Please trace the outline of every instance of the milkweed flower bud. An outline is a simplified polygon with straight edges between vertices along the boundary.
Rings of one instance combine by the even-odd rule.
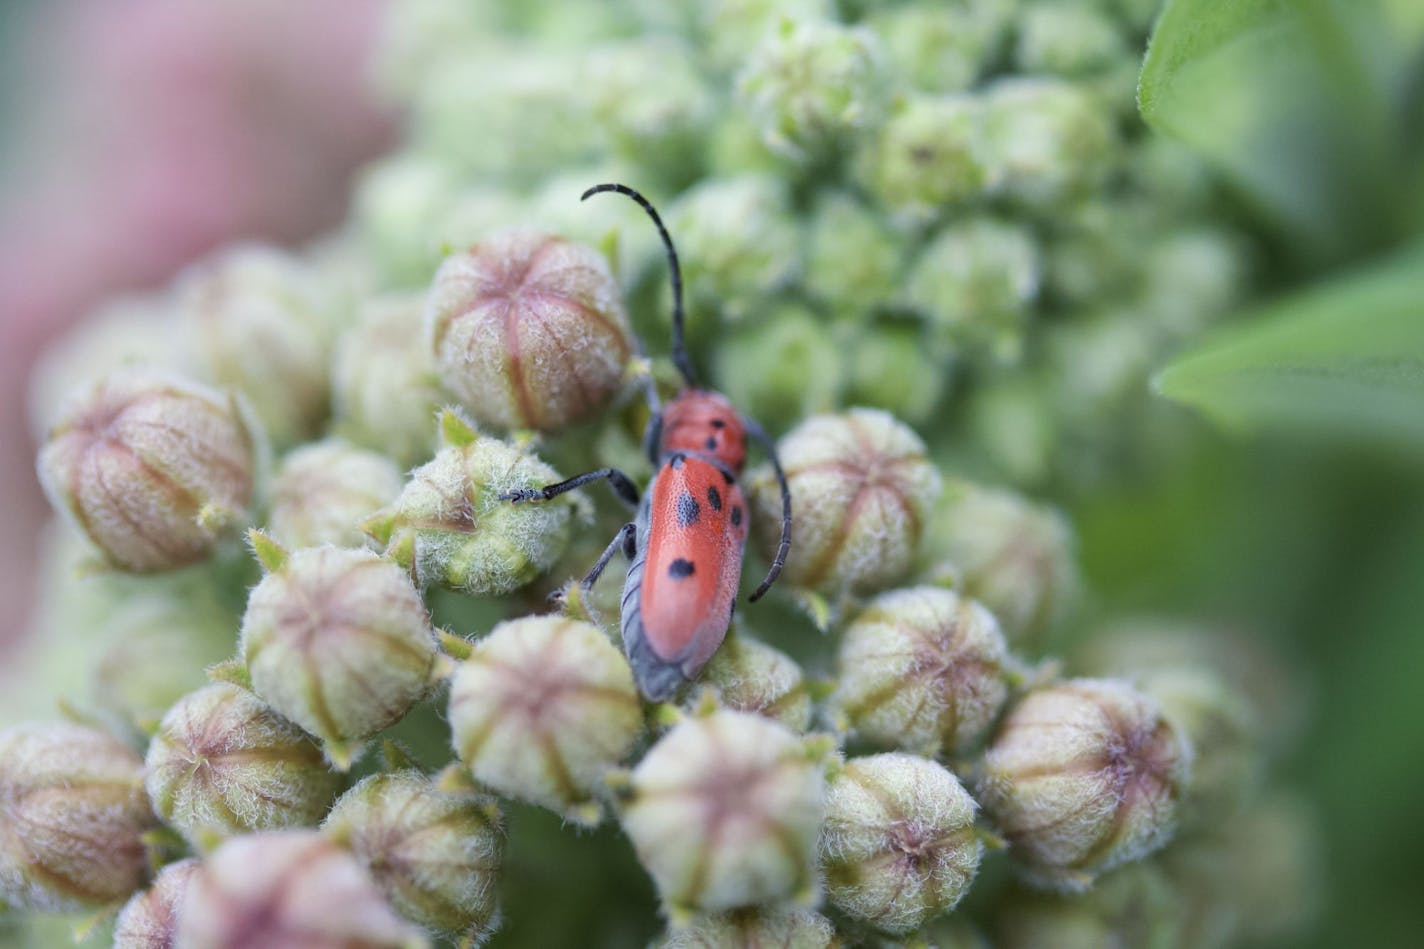
[[[694,52],[684,44],[661,37],[603,45],[591,51],[587,66],[594,121],[609,134],[616,155],[664,178],[679,180],[702,160],[700,149],[717,108],[715,99],[697,71]]]
[[[167,865],[157,876],[149,888],[133,896],[125,905],[116,922],[114,933],[114,949],[171,949],[175,944],[178,922],[178,912],[192,878],[199,868],[199,861],[193,857]]]
[[[424,294],[390,294],[369,300],[359,310],[356,324],[344,333],[337,344],[333,369],[333,401],[336,431],[356,444],[385,454],[405,467],[427,461],[435,449],[436,413],[446,397],[442,394],[433,357],[423,339]]]
[[[113,564],[130,571],[157,571],[183,566],[209,557],[219,536],[243,519],[252,496],[257,459],[254,442],[232,401],[205,387],[155,371],[133,370],[114,373],[73,403],[49,435],[38,456],[39,477],[52,506],[68,514]]]
[[[402,489],[402,475],[396,464],[383,454],[360,449],[335,438],[300,446],[284,458],[273,481],[267,531],[278,543],[294,548],[330,545],[357,547],[366,539],[359,525],[379,509],[392,502]]]
[[[806,290],[837,313],[861,317],[890,302],[898,292],[904,254],[903,243],[897,234],[886,227],[883,218],[845,192],[832,192],[818,203],[808,229],[808,251],[804,281]]]
[[[1020,350],[1022,331],[1040,287],[1040,263],[1038,249],[1026,228],[993,218],[978,217],[948,226],[922,251],[909,274],[903,295],[906,305],[929,316],[932,326],[951,342],[986,348],[1004,358],[1015,358]]]
[[[146,869],[146,850],[141,836],[155,823],[142,788],[142,761],[132,749],[102,731],[73,724],[24,724],[0,732],[0,905],[37,912],[73,912],[123,899],[140,886]]]
[[[785,181],[771,175],[743,174],[732,177],[705,179],[684,192],[668,212],[668,227],[677,237],[679,252],[686,268],[685,282],[697,311],[718,312],[733,320],[742,319],[797,276],[800,271],[802,236],[795,222]]]
[[[951,373],[944,357],[943,347],[934,345],[920,325],[884,324],[865,327],[847,346],[856,355],[850,366],[848,402],[888,411],[898,418],[916,424],[929,421],[945,390]]]
[[[1046,635],[1069,613],[1081,589],[1074,556],[1074,537],[1065,516],[1053,509],[1034,504],[1016,493],[962,483],[949,490],[933,516],[934,528],[929,532],[931,572],[950,578],[956,590],[983,603],[994,615],[1010,643],[1020,647],[1040,648]]]
[[[1191,941],[1186,930],[1181,894],[1175,891],[1172,883],[1152,862],[1142,862],[1105,876],[1087,893],[1043,893],[1016,887],[1008,891],[997,907],[994,930],[995,945],[1008,949],[1040,949],[1046,945],[1060,949],[1100,949],[1105,946],[1177,946],[1218,945]]]
[[[821,767],[793,732],[762,717],[741,712],[717,711],[705,717],[687,719],[660,738],[632,772],[621,822],[642,863],[652,877],[665,905],[674,912],[687,910],[714,911],[775,902],[814,891],[816,885],[815,850],[823,812],[823,779]]]
[[[1008,698],[1007,668],[1010,659],[1003,636],[993,616],[978,603],[938,587],[918,587],[884,593],[871,601],[844,630],[838,660],[839,684],[831,705],[851,729],[875,742],[930,756],[963,752],[981,742]]]
[[[1009,711],[987,751],[979,799],[1033,882],[1053,889],[1080,890],[1089,886],[1097,873],[1139,858],[1161,847],[1174,833],[1179,800],[1187,784],[1190,749],[1153,702],[1122,681],[1077,679],[1033,690]]]
[[[510,232],[447,257],[436,273],[427,305],[426,330],[441,380],[479,422],[503,428],[558,429],[596,412],[606,404],[619,386],[632,349],[619,289],[605,259],[591,248],[543,234]]]
[[[1049,73],[1067,77],[1082,76],[1103,71],[1131,57],[1122,34],[1108,12],[1093,4],[1070,4],[1051,2],[1037,2],[1026,6],[1018,17],[1015,62],[1021,71],[1031,73]]]
[[[228,683],[215,683],[184,697],[165,715],[147,750],[145,784],[156,814],[196,844],[213,834],[225,836],[247,832],[313,824],[320,819],[335,797],[341,778],[326,767],[321,752],[306,734],[264,704],[252,693]]]
[[[951,5],[913,4],[876,10],[867,21],[885,45],[888,59],[904,85],[926,92],[962,92],[971,87],[995,57],[1012,13],[1011,4],[998,0],[971,0]]]
[[[368,519],[362,526],[398,563],[410,570],[421,588],[436,584],[475,595],[503,595],[523,586],[554,564],[568,544],[570,515],[578,503],[568,494],[544,502],[513,504],[505,496],[515,492],[534,489],[562,480],[555,470],[532,456],[497,438],[480,435],[450,410],[440,417],[442,447],[433,460],[415,470],[394,503]]]
[[[825,324],[801,304],[784,303],[763,318],[734,328],[717,347],[714,367],[719,388],[742,411],[773,429],[780,429],[811,413],[830,411],[835,406],[845,360]]]
[[[687,927],[668,932],[656,945],[657,949],[729,949],[733,947],[781,947],[785,949],[837,949],[843,944],[828,919],[810,910],[791,907],[777,908],[751,908],[696,917]]]
[[[374,164],[363,173],[354,191],[352,216],[360,241],[380,270],[383,286],[395,288],[422,287],[428,283],[443,255],[438,223],[458,189],[457,176],[445,162],[422,152],[404,151]]]
[[[877,121],[890,92],[884,55],[876,35],[867,28],[842,25],[830,20],[784,18],[753,49],[738,75],[737,96],[760,127],[763,139],[770,149],[806,162],[830,156]]]
[[[1048,78],[1018,78],[1001,80],[985,90],[983,101],[983,128],[987,174],[991,189],[1029,209],[1048,211],[1089,192],[1103,180],[1118,149],[1111,118],[1091,94],[1067,82]]]
[[[747,53],[786,22],[816,21],[833,19],[836,13],[834,0],[712,0],[694,5],[700,15],[701,36],[705,37],[707,55],[714,66],[724,69],[735,67],[745,60]]]
[[[287,553],[258,533],[253,540],[268,572],[251,592],[241,628],[240,652],[257,695],[279,713],[321,739],[328,758],[344,770],[362,741],[399,720],[430,687],[438,649],[428,614],[410,579],[398,565],[369,551],[321,547]]]
[[[451,681],[449,720],[456,752],[476,780],[507,796],[539,804],[585,823],[596,823],[599,813],[594,797],[608,771],[626,757],[643,729],[642,711],[628,662],[596,626],[556,616],[533,616],[502,623],[475,645],[471,656],[459,665]]]
[[[397,916],[355,857],[313,830],[285,830],[232,838],[208,855],[189,882],[180,910],[176,945],[191,949],[219,949],[236,946],[259,946],[276,949],[427,949],[429,941],[417,928]]]
[[[700,683],[713,691],[720,705],[733,710],[762,715],[797,731],[805,731],[811,723],[812,701],[802,671],[790,656],[750,637],[730,634],[703,671]],[[699,699],[696,693],[688,698],[688,705],[695,706]]]
[[[913,94],[891,115],[877,136],[867,143],[858,163],[859,177],[880,203],[910,224],[934,218],[945,207],[980,195],[986,185],[985,146],[978,101],[966,95],[923,96]]]
[[[499,812],[492,799],[470,791],[447,790],[414,770],[369,776],[344,794],[321,827],[326,836],[352,851],[399,913],[427,929],[461,937],[464,945],[479,945],[498,925],[497,881],[503,852],[503,835]]]
[[[829,785],[821,849],[828,897],[839,910],[893,934],[909,933],[934,916],[955,906],[967,891],[976,874],[984,846],[974,832],[975,802],[952,773],[934,762],[910,754],[890,753],[851,760]]]
[[[940,475],[927,458],[923,441],[911,430],[883,411],[853,408],[842,414],[817,416],[807,420],[779,441],[777,450],[787,476],[795,518],[795,537],[783,578],[800,587],[834,593],[847,590],[866,594],[889,585],[904,575],[916,554],[924,521],[940,490]],[[753,526],[762,550],[769,556],[775,551],[779,537],[781,505],[778,487],[768,468],[760,468],[751,479]]]
[[[217,384],[240,392],[250,401],[268,436],[278,445],[291,445],[318,432],[329,413],[329,367],[338,322],[318,278],[304,263],[274,248],[253,245],[236,247],[186,273],[179,286],[181,304],[197,353],[208,377]]]
[[[1146,266],[1146,314],[1174,339],[1187,337],[1227,313],[1245,288],[1248,269],[1245,249],[1239,239],[1221,230],[1198,228],[1168,234],[1160,238],[1148,255]]]

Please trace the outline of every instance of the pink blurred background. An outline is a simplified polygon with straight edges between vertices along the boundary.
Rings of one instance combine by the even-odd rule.
[[[296,243],[340,221],[354,171],[390,143],[391,124],[371,97],[368,75],[383,0],[31,0],[6,5],[0,19],[6,103],[0,119],[0,388],[0,601],[8,605],[0,622],[0,657],[24,629],[32,599],[36,536],[48,513],[33,472],[35,446],[26,425],[25,393],[30,370],[45,344],[113,292],[161,287],[178,269],[217,245],[244,236]]]

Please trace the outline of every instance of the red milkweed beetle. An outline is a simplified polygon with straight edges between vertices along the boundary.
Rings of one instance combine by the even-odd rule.
[[[500,497],[515,503],[547,500],[597,480],[607,480],[615,494],[636,511],[635,520],[623,526],[581,582],[585,590],[593,585],[619,548],[630,562],[621,603],[621,627],[625,650],[641,693],[653,702],[669,699],[683,683],[696,678],[726,637],[739,584],[748,526],[745,498],[738,484],[749,435],[764,447],[777,478],[783,506],[780,545],[767,575],[749,599],[756,602],[778,578],[790,548],[791,508],[789,488],[771,439],[754,421],[742,417],[722,394],[699,388],[684,343],[684,312],[680,264],[670,236],[654,206],[638,192],[622,184],[599,184],[585,191],[580,200],[602,192],[622,193],[640,205],[656,226],[668,259],[673,295],[672,358],[685,383],[673,401],[662,407],[650,378],[646,390],[653,413],[644,435],[644,448],[657,470],[640,502],[639,491],[625,473],[613,468],[598,469],[542,488],[506,492]]]

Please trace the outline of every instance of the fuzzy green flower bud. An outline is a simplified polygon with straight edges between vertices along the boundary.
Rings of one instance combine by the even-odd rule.
[[[1143,308],[1152,321],[1175,339],[1187,338],[1227,313],[1240,296],[1246,283],[1247,265],[1242,241],[1223,230],[1198,228],[1173,232],[1162,237],[1149,253],[1146,263],[1146,300]]]
[[[480,435],[451,410],[440,416],[441,448],[433,460],[415,470],[396,501],[363,524],[363,530],[386,547],[388,554],[412,573],[420,587],[439,585],[477,595],[504,595],[522,586],[553,565],[568,544],[570,513],[579,505],[568,493],[546,502],[513,504],[504,496],[561,481],[556,471],[530,454],[496,438]]]
[[[433,357],[423,339],[424,295],[411,293],[377,297],[362,304],[356,324],[344,333],[338,343],[333,365],[333,401],[336,432],[358,445],[381,452],[403,465],[414,465],[429,459],[435,448],[435,416],[446,398],[441,391]]]
[[[1146,861],[1105,876],[1087,893],[1043,893],[1016,886],[1008,891],[997,908],[994,931],[995,945],[1007,949],[1037,949],[1048,945],[1060,949],[1100,949],[1105,946],[1160,947],[1214,945],[1187,940],[1180,896],[1160,869]]]
[[[467,790],[447,789],[414,770],[370,776],[342,795],[321,828],[327,836],[353,852],[400,914],[428,929],[460,937],[465,945],[479,945],[498,925],[497,881],[504,844],[499,812],[492,799]]]
[[[924,521],[940,490],[940,474],[927,459],[925,446],[916,434],[887,413],[869,409],[852,409],[842,414],[817,416],[802,423],[778,442],[778,453],[788,479],[795,516],[795,539],[783,576],[795,586],[832,593],[844,591],[866,593],[885,588],[904,575],[916,554]],[[781,501],[776,483],[768,468],[761,468],[751,479],[753,526],[762,549],[769,557],[775,550],[779,536]]]
[[[927,315],[936,331],[950,342],[987,349],[1002,358],[1013,359],[1019,353],[1024,324],[1030,316],[1040,283],[1039,251],[1029,231],[1022,226],[993,218],[976,217],[947,226],[920,254],[908,276],[903,296],[906,305]]]
[[[300,446],[284,458],[273,481],[267,531],[278,543],[294,548],[326,545],[360,547],[365,539],[359,525],[373,513],[393,501],[402,489],[402,475],[398,466],[385,455],[360,449],[335,438]]]
[[[950,370],[941,348],[927,339],[922,326],[902,323],[887,323],[865,327],[849,345],[855,356],[850,368],[848,402],[886,410],[898,418],[914,424],[928,422],[948,385]]]
[[[177,914],[190,882],[200,865],[196,858],[188,858],[168,865],[158,874],[149,888],[134,895],[125,905],[116,922],[114,933],[114,949],[171,949],[175,944],[178,921]]]
[[[1068,615],[1077,598],[1080,585],[1075,562],[1074,539],[1068,520],[1057,510],[1034,504],[1016,493],[961,483],[946,492],[934,515],[930,544],[931,575],[950,580],[956,590],[983,603],[993,613],[1009,642],[1017,646],[1040,649],[1046,636]]]
[[[825,823],[820,844],[828,897],[838,909],[890,933],[905,934],[916,929],[933,916],[953,908],[966,893],[977,872],[983,846],[974,829],[976,804],[954,775],[933,761],[899,752],[852,759],[828,786]]]
[[[351,214],[360,240],[372,260],[380,269],[383,286],[402,288],[422,287],[428,283],[443,255],[439,222],[450,210],[453,195],[458,191],[457,177],[447,164],[427,154],[406,151],[385,159],[365,171],[355,189]]]
[[[141,837],[155,823],[142,787],[142,761],[132,749],[102,731],[71,724],[25,724],[0,732],[0,905],[37,912],[73,912],[126,898],[141,884],[146,868],[146,850]]]
[[[429,942],[419,930],[396,915],[354,856],[313,830],[288,830],[238,837],[226,842],[209,855],[190,880],[178,912],[177,945],[190,949],[228,949],[240,946],[279,949],[428,949]]]
[[[720,313],[735,321],[746,317],[797,276],[800,271],[802,235],[795,222],[785,181],[770,175],[746,174],[733,177],[705,179],[683,193],[668,212],[668,228],[676,237],[685,269],[685,282],[696,312]]]
[[[1151,245],[1157,238],[1159,209],[1133,197],[1125,200],[1094,200],[1086,202],[1056,217],[1043,248],[1044,265],[1043,296],[1055,304],[1073,307],[1100,307],[1104,300],[1125,297],[1137,292],[1144,264],[1143,248]]]
[[[1090,4],[1039,1],[1026,6],[1019,16],[1014,57],[1019,70],[1029,73],[1047,73],[1070,77],[1098,73],[1130,58],[1123,35],[1107,12]]]
[[[291,445],[317,433],[329,415],[329,370],[338,321],[318,276],[306,264],[274,248],[252,245],[235,247],[184,275],[179,288],[184,316],[206,375],[217,384],[240,392],[250,401],[268,436],[279,446]]]
[[[398,565],[369,551],[321,547],[288,553],[255,531],[252,540],[268,573],[252,591],[242,623],[239,653],[248,669],[254,692],[275,710],[322,740],[327,758],[344,770],[365,739],[399,720],[430,688],[437,655],[435,638],[425,606],[406,573]]]
[[[693,51],[683,43],[657,36],[601,46],[591,51],[587,69],[594,121],[610,136],[615,154],[663,180],[681,181],[702,162],[701,149],[716,110],[716,99],[697,71]]]
[[[819,201],[808,228],[808,251],[804,281],[807,292],[837,313],[860,317],[892,302],[899,289],[904,249],[900,236],[887,227],[882,216],[844,192],[830,192]]]
[[[668,932],[656,945],[657,949],[742,949],[746,947],[780,947],[784,949],[839,949],[842,943],[829,920],[811,910],[792,907],[752,908],[696,917],[687,927]]]
[[[714,911],[779,901],[812,893],[816,887],[815,850],[823,812],[823,771],[793,732],[758,715],[718,710],[705,717],[687,719],[659,739],[632,773],[621,821],[644,867],[651,875],[666,907],[675,914],[689,910]]]
[[[839,685],[831,704],[849,728],[875,742],[931,756],[962,752],[981,742],[1008,698],[1007,667],[1010,661],[1005,640],[994,617],[979,604],[939,587],[918,587],[884,593],[872,600],[844,631],[838,659]]]
[[[978,196],[987,184],[983,134],[978,100],[965,95],[911,96],[891,115],[879,134],[867,143],[858,163],[859,177],[879,202],[908,223],[919,223],[937,216],[944,207]]]
[[[1219,827],[1215,842],[1219,848],[1210,866],[1217,872],[1227,867],[1226,884],[1239,921],[1241,942],[1248,944],[1300,944],[1312,931],[1311,925],[1328,899],[1328,873],[1320,818],[1307,801],[1290,791],[1277,791],[1261,798],[1253,807]]]
[[[709,0],[693,4],[697,11],[701,35],[706,44],[706,53],[713,66],[722,69],[731,69],[743,63],[749,52],[788,22],[833,20],[835,13],[835,0]]]
[[[772,150],[804,162],[832,156],[878,120],[889,91],[884,53],[875,34],[867,28],[844,26],[829,20],[787,18],[762,38],[747,59],[738,76],[737,96],[760,128],[763,139]]]
[[[69,515],[113,564],[130,571],[158,571],[183,566],[208,558],[221,534],[243,520],[252,497],[257,460],[255,444],[234,403],[217,392],[176,377],[140,369],[112,374],[74,402],[52,430],[38,457],[39,478],[53,507]]]
[[[835,407],[845,361],[826,324],[802,304],[785,302],[756,320],[734,328],[717,346],[714,365],[718,388],[743,412],[773,430],[783,429],[808,414],[829,411]]]
[[[890,61],[903,84],[924,92],[961,92],[970,88],[994,58],[1009,21],[1013,0],[962,0],[954,4],[910,4],[875,11],[868,21],[884,44]]]
[[[145,784],[156,814],[197,845],[212,835],[230,836],[245,832],[315,824],[334,800],[341,778],[326,767],[321,752],[304,732],[266,706],[254,694],[228,683],[215,683],[184,697],[165,715],[147,750]]]
[[[1023,865],[1030,880],[1045,887],[1066,890],[1085,890],[1099,872],[1137,859],[1161,847],[1174,833],[1178,804],[1188,780],[1190,748],[1153,701],[1119,680],[1075,679],[1033,690],[1012,708],[996,734],[986,755],[979,799]]]
[[[478,421],[502,428],[558,429],[599,411],[617,390],[632,349],[619,289],[604,257],[591,248],[547,235],[513,231],[447,257],[436,274],[427,306],[427,334],[441,379]]]
[[[699,681],[703,688],[711,690],[719,705],[734,710],[762,715],[797,731],[804,732],[811,724],[812,704],[808,687],[801,669],[790,656],[748,636],[738,634],[728,636],[705,668]],[[702,692],[697,691],[686,700],[690,711],[698,705]]]
[[[1036,210],[1054,213],[1064,204],[1093,191],[1107,174],[1119,148],[1111,116],[1090,93],[1064,81],[1050,78],[1016,78],[1001,80],[986,90],[983,101],[984,160],[991,189],[1017,204]]]
[[[476,780],[507,796],[543,805],[582,823],[596,823],[602,813],[594,798],[606,774],[630,753],[643,728],[642,711],[628,662],[596,626],[556,616],[536,616],[503,622],[474,646],[471,656],[459,665],[451,681],[449,719],[455,749]]]

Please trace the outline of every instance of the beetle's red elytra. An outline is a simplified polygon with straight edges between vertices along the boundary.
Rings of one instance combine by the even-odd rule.
[[[673,293],[672,358],[684,380],[684,387],[667,405],[660,405],[651,380],[645,389],[653,412],[643,442],[657,473],[642,496],[629,477],[615,468],[598,469],[542,488],[509,492],[500,496],[515,503],[547,500],[596,480],[607,480],[617,496],[636,510],[635,519],[624,526],[580,583],[590,588],[620,549],[629,562],[621,605],[621,627],[625,650],[641,693],[651,701],[666,701],[685,683],[696,678],[720,646],[729,627],[741,572],[750,515],[738,481],[745,463],[748,436],[758,441],[768,455],[780,487],[782,502],[781,544],[766,577],[749,599],[758,600],[778,578],[790,548],[791,510],[789,490],[772,441],[756,423],[740,415],[724,395],[698,387],[684,344],[681,269],[673,242],[655,208],[640,193],[622,184],[601,184],[586,190],[581,199],[603,192],[621,193],[639,204],[656,225],[668,258]]]

